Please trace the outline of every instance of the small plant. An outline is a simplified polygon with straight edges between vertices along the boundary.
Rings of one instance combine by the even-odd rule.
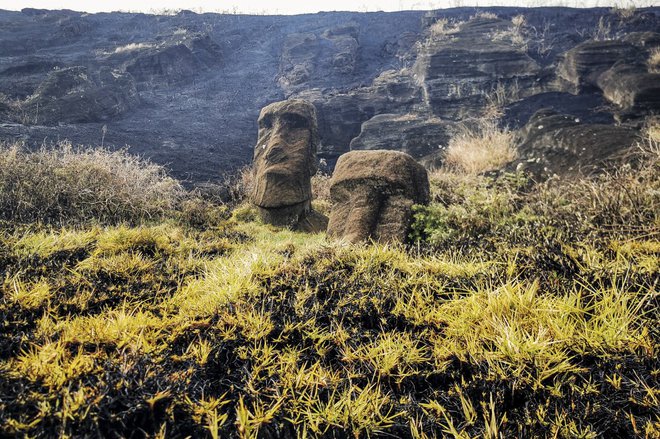
[[[601,16],[599,20],[597,25],[592,34],[592,39],[596,41],[606,41],[612,39],[612,33],[611,24],[607,21],[605,17]]]
[[[429,32],[431,40],[441,40],[450,38],[451,35],[457,33],[460,29],[460,23],[452,22],[446,18],[440,18],[432,24],[429,28]]]
[[[636,5],[632,4],[627,7],[622,7],[616,6],[611,9],[610,13],[616,16],[621,21],[625,22],[631,20],[636,14],[637,10]]]
[[[508,29],[496,32],[491,36],[494,41],[506,41],[523,51],[527,51],[529,43],[529,38],[527,34],[528,32],[526,26],[526,19],[524,15],[520,14],[515,16],[511,20],[511,25]]]

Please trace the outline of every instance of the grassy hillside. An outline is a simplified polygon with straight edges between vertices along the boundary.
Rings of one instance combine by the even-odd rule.
[[[347,245],[325,237],[279,230],[259,223],[248,205],[220,206],[173,190],[163,175],[142,183],[146,188],[168,188],[168,204],[142,198],[140,215],[122,219],[114,200],[86,216],[58,209],[49,221],[34,222],[36,205],[26,206],[16,194],[30,193],[23,179],[10,180],[7,166],[0,169],[4,224],[0,236],[0,437],[65,437],[431,437],[660,437],[660,375],[658,315],[658,281],[660,270],[660,156],[657,142],[651,141],[618,172],[580,180],[535,184],[522,174],[477,175],[453,169],[437,171],[431,177],[434,203],[419,209],[408,245]],[[10,216],[6,206],[16,206]]]

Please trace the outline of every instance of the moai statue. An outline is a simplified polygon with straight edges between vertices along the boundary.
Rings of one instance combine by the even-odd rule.
[[[340,156],[331,180],[330,194],[333,206],[330,215],[327,234],[353,242],[366,241],[370,239],[381,242],[405,241],[412,221],[412,204],[428,204],[430,191],[427,170],[406,153],[394,151],[377,150],[375,151],[353,151]]]
[[[271,104],[262,109],[259,119],[259,133],[253,160],[255,176],[255,185],[251,198],[263,221],[270,224],[295,230],[310,232],[324,231],[327,226],[327,218],[311,209],[311,178],[317,171],[316,153],[319,140],[315,109],[313,105],[301,100],[289,100]]]

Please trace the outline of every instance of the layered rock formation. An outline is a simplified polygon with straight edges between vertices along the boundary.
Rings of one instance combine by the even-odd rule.
[[[130,74],[103,68],[97,73],[90,73],[85,67],[80,66],[56,70],[49,73],[47,77],[37,88],[34,94],[24,101],[20,106],[27,120],[35,124],[43,124],[99,122],[112,119],[125,113],[138,105],[139,99],[134,81]]]
[[[396,150],[404,152],[416,159],[420,159],[435,154],[446,146],[455,128],[452,123],[439,119],[417,114],[380,114],[363,123],[360,134],[350,142],[350,150]]]
[[[339,159],[332,178],[330,192],[333,205],[327,230],[329,235],[351,242],[373,240],[383,242],[406,241],[412,217],[412,204],[428,204],[430,191],[427,171],[406,153],[380,150],[378,151],[353,151],[343,155]]]
[[[647,116],[658,113],[657,73],[649,71],[646,64],[652,51],[660,47],[660,8],[639,9],[625,18],[605,9],[523,8],[460,9],[387,13],[325,13],[288,17],[181,13],[163,16],[125,13],[99,14],[29,9],[19,12],[0,11],[0,139],[21,140],[34,147],[60,139],[91,145],[101,142],[114,149],[130,145],[132,151],[172,167],[174,175],[193,185],[222,178],[222,173],[249,163],[258,134],[255,121],[264,105],[287,98],[302,98],[315,105],[319,128],[318,155],[332,167],[339,156],[353,149],[396,148],[437,165],[438,150],[445,146],[453,124],[480,117],[490,106],[504,113],[502,124],[514,129],[524,126],[536,110],[548,107],[591,124],[613,125],[617,122],[638,130]],[[607,149],[593,151],[600,161]]]
[[[510,91],[516,98],[542,91],[542,86],[539,82],[541,66],[527,54],[525,48],[517,45],[507,39],[506,33],[512,25],[510,21],[494,18],[476,18],[458,26],[456,31],[433,38],[433,35],[420,50],[414,68],[417,79],[422,86],[424,99],[435,115],[455,120],[471,117],[479,116],[487,102],[488,95],[499,87]],[[495,35],[503,35],[499,40]]]
[[[525,170],[542,178],[556,174],[568,174],[589,173],[602,167],[605,161],[620,158],[634,146],[640,139],[638,130],[628,127],[598,124],[585,124],[578,118],[548,110],[541,110],[536,113],[519,133],[519,146],[520,158],[511,166],[519,170]]]
[[[620,62],[599,76],[597,80],[598,87],[602,90],[604,97],[616,105],[620,118],[638,117],[657,112],[660,107],[660,73],[649,73],[645,64],[626,64]]]

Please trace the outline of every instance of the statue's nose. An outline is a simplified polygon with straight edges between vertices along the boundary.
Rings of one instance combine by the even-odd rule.
[[[267,151],[265,157],[268,162],[273,163],[278,163],[286,160],[286,152],[284,147],[280,143],[271,144],[266,146]]]

